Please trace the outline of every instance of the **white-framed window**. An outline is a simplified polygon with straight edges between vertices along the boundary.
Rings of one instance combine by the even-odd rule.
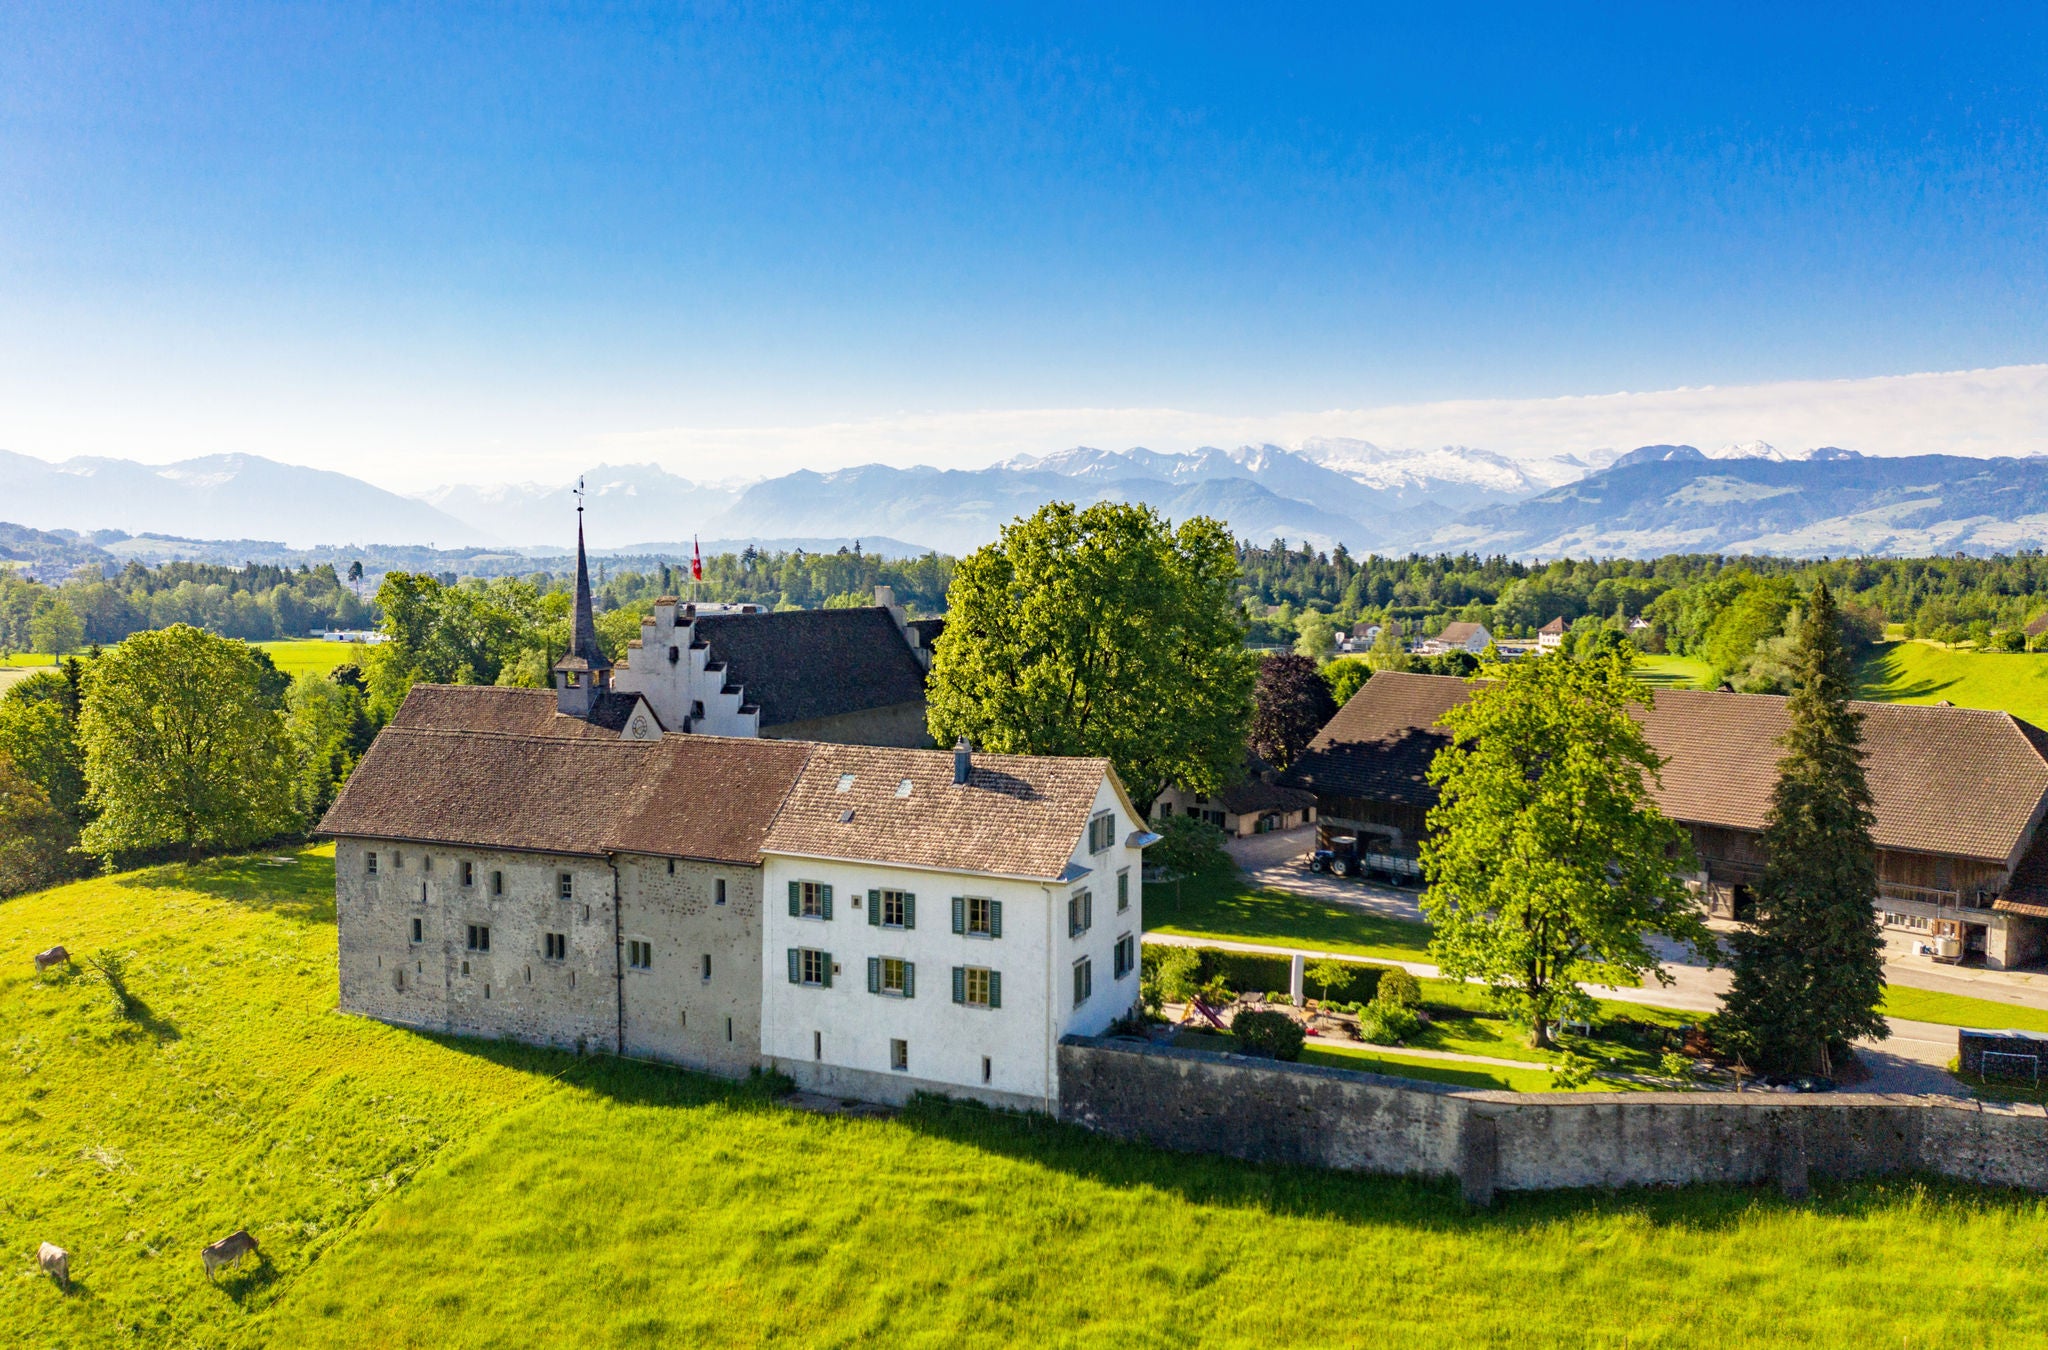
[[[1113,846],[1115,835],[1115,815],[1113,811],[1101,813],[1091,818],[1088,828],[1088,846],[1090,854],[1098,854],[1106,851]]]
[[[1074,963],[1072,980],[1073,984],[1073,1005],[1078,1008],[1085,1003],[1092,994],[1092,960],[1088,957]]]
[[[1001,1007],[1001,973],[990,968],[961,966],[952,968],[953,1002],[971,1008],[996,1009]]]
[[[907,1072],[909,1067],[907,1041],[902,1039],[891,1039],[890,1044],[890,1066],[892,1071],[899,1072]]]
[[[787,950],[789,982],[812,987],[830,988],[833,968],[830,953],[819,949],[801,948],[791,948]]]
[[[792,880],[789,884],[789,912],[791,916],[829,921],[832,917],[833,888],[830,884],[812,881],[802,881]]]
[[[366,875],[378,875],[378,854],[374,851],[369,851],[364,854]]]
[[[490,949],[490,930],[488,925],[467,925],[466,948],[471,951],[487,953]]]
[[[1092,895],[1087,889],[1072,893],[1069,900],[1069,938],[1078,937],[1088,931],[1092,925]]]
[[[1119,913],[1127,911],[1130,903],[1130,870],[1126,868],[1118,871],[1116,881],[1117,909]]]
[[[648,970],[652,968],[652,946],[650,942],[630,938],[627,943],[628,964],[631,969]]]
[[[566,959],[567,951],[565,933],[544,933],[544,960],[561,961]]]
[[[1134,934],[1126,933],[1118,937],[1113,954],[1113,978],[1121,979],[1131,973],[1136,964],[1136,940]]]
[[[980,938],[998,938],[1002,936],[1002,902],[991,897],[953,897],[952,904],[952,931],[957,934]]]
[[[565,871],[558,873],[558,897],[562,900],[572,900],[574,895],[573,880],[573,874]]]
[[[867,975],[869,992],[886,996],[905,998],[914,997],[915,987],[914,963],[897,958],[885,957],[870,957],[868,961]]]

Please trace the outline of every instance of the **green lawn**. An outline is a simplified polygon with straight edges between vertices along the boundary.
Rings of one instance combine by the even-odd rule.
[[[1305,1042],[1300,1062],[1447,1084],[1468,1089],[1525,1092],[1547,1092],[1555,1090],[1553,1077],[1545,1068],[1515,1069],[1502,1066],[1462,1063],[1402,1054],[1400,1050],[1316,1039]],[[1174,1043],[1192,1048],[1231,1052],[1235,1042],[1228,1032],[1182,1030]],[[1612,1090],[1595,1086],[1591,1090]]]
[[[1946,700],[1959,706],[2007,711],[2034,724],[2048,726],[2048,653],[1981,653],[1972,648],[1948,648],[1925,641],[1898,641],[1881,644],[1864,657],[1858,671],[1864,699],[1924,704]]]
[[[288,640],[252,643],[269,654],[280,671],[293,675],[303,672],[322,674],[342,664],[361,661],[366,648],[359,644],[305,640]],[[51,668],[55,664],[49,654],[15,653],[0,658],[0,672],[11,668]],[[8,677],[0,673],[1,682]]]
[[[1653,688],[1711,688],[1712,669],[1705,660],[1679,655],[1639,655],[1634,662],[1634,673]]]
[[[1425,924],[1385,918],[1348,910],[1293,893],[1253,887],[1235,870],[1227,876],[1147,886],[1144,904],[1147,931],[1178,935],[1321,950],[1371,958],[1426,961],[1429,930]]]
[[[322,675],[342,664],[361,663],[367,648],[360,644],[311,640],[264,642],[253,644],[269,654],[274,664],[287,675],[306,673]]]
[[[1561,1055],[1528,1046],[1526,1030],[1496,1012],[1489,993],[1483,986],[1442,980],[1422,980],[1423,1005],[1433,1020],[1406,1043],[1414,1047],[1518,1060],[1539,1065],[1555,1062]],[[1649,1036],[1631,1037],[1623,1022],[1676,1028],[1699,1020],[1700,1014],[1597,999],[1591,1038],[1568,1034],[1559,1038],[1565,1047],[1615,1073],[1654,1075],[1660,1071],[1660,1049],[1653,1047]]]
[[[67,1346],[1157,1346],[1696,1346],[2033,1345],[2048,1334],[2042,1287],[2048,1208],[2040,1199],[1943,1184],[1822,1185],[1810,1205],[1790,1206],[1762,1187],[1510,1196],[1489,1213],[1466,1213],[1451,1185],[1243,1165],[1114,1143],[1050,1122],[934,1103],[882,1120],[821,1117],[785,1109],[756,1088],[659,1068],[410,1033],[336,1013],[330,861],[310,851],[289,867],[245,860],[96,879],[0,904],[0,1195],[0,1227],[16,1273],[0,1284],[0,1326],[16,1345]],[[127,1017],[84,969],[35,978],[27,957],[52,942],[124,953],[137,1006]],[[197,1247],[244,1225],[260,1240],[264,1258],[208,1284]],[[1968,1277],[1968,1297],[1929,1298],[1925,1282],[1872,1274],[1924,1268],[1930,1250]],[[71,1249],[76,1287],[67,1295],[32,1270],[31,1253],[45,1239]]]
[[[1888,984],[1882,1010],[1889,1016],[1940,1024],[1987,1029],[2013,1029],[2048,1032],[2048,1010],[2021,1006],[1998,1000],[1984,999]]]

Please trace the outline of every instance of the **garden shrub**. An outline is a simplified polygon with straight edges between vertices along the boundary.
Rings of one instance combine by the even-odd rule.
[[[1376,1001],[1359,1013],[1359,1034],[1361,1039],[1373,1044],[1388,1045],[1399,1043],[1417,1031],[1421,1025],[1419,1016],[1410,1008],[1402,1004]]]
[[[1406,1008],[1414,1008],[1420,1004],[1422,996],[1420,983],[1413,974],[1403,968],[1394,968],[1386,971],[1380,976],[1373,1002],[1381,1004],[1396,1005]]]
[[[1145,863],[1165,869],[1168,874],[1183,877],[1198,877],[1228,874],[1234,866],[1224,846],[1224,833],[1217,827],[1194,816],[1176,815],[1154,820],[1153,828],[1163,837],[1146,851]]]
[[[1298,1060],[1303,1046],[1304,1030],[1294,1018],[1278,1011],[1246,1011],[1238,1014],[1232,1021],[1231,1029],[1239,1049],[1247,1055],[1291,1062]]]

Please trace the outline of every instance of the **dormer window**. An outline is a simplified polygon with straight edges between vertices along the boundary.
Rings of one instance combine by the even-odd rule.
[[[845,793],[851,789],[855,781],[855,775],[851,773],[844,773],[839,776],[835,789],[836,793]]]
[[[907,798],[912,795],[913,785],[911,778],[904,778],[899,782],[894,795],[899,798]]]

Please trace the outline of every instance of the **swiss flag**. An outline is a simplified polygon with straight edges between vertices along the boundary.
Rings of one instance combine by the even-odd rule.
[[[693,534],[693,554],[691,566],[691,574],[694,581],[701,581],[703,574],[702,567],[701,552],[698,546],[697,538]]]

